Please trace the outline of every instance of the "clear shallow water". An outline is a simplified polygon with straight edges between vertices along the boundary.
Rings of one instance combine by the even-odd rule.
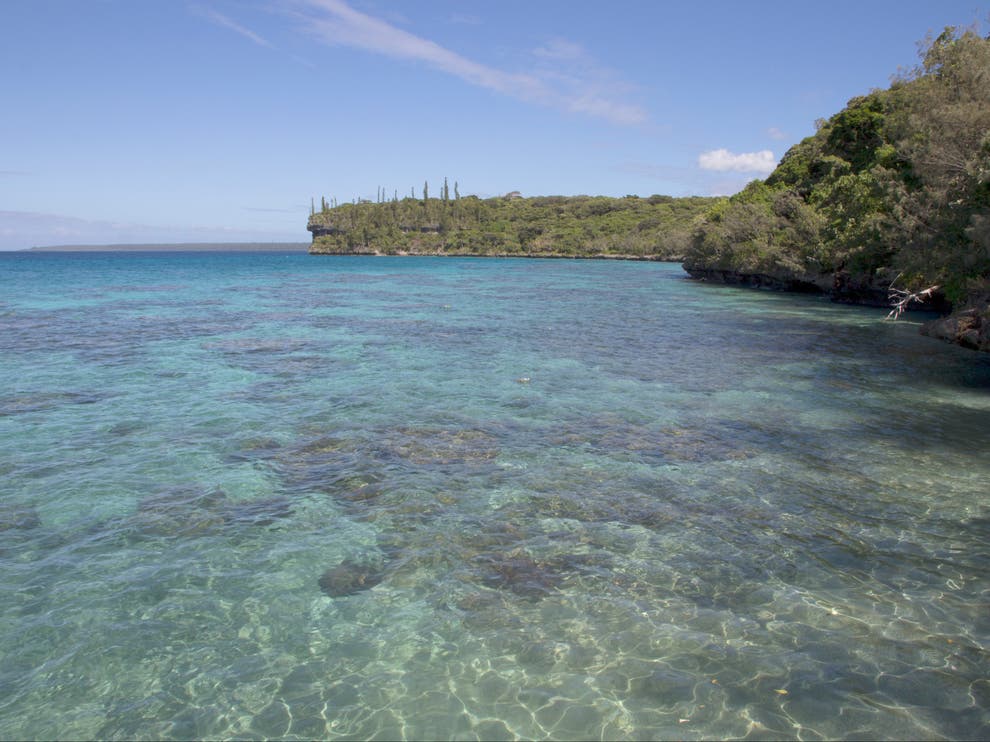
[[[802,738],[981,738],[990,730],[990,358],[919,337],[913,324],[881,322],[883,311],[834,306],[818,300],[694,284],[672,265],[611,262],[319,257],[266,254],[0,254],[0,738]]]

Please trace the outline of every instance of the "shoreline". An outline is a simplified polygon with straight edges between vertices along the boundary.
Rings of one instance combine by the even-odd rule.
[[[692,280],[715,284],[799,294],[810,294],[826,296],[834,303],[856,306],[867,306],[888,309],[892,306],[887,288],[850,280],[847,274],[823,274],[817,281],[805,278],[784,278],[765,274],[740,272],[735,270],[684,266],[684,270]],[[960,306],[953,306],[940,294],[935,300],[910,307],[907,311],[935,312],[942,315],[921,325],[919,334],[979,352],[990,352],[990,295],[973,300]]]
[[[593,254],[577,255],[558,253],[493,253],[426,251],[402,251],[390,252],[370,250],[366,251],[337,251],[315,250],[309,249],[308,254],[318,256],[393,257],[436,257],[459,258],[487,258],[558,259],[587,260],[614,260],[644,262],[658,262],[681,263],[683,258],[677,256],[671,257],[650,255],[646,256],[636,255]]]

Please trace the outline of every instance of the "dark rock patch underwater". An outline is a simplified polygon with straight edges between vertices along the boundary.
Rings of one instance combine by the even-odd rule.
[[[372,588],[381,583],[385,576],[384,571],[377,567],[345,558],[340,564],[325,571],[318,581],[320,589],[330,597],[342,597],[352,595]]]

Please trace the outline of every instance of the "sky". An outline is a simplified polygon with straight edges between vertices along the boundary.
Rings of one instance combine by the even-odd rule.
[[[691,0],[458,0],[0,0],[0,250],[67,244],[310,241],[305,226],[312,202],[422,194],[424,183],[437,195],[445,178],[463,194],[490,197],[517,190],[524,195],[727,195],[769,173],[789,147],[815,132],[815,120],[836,114],[850,98],[890,84],[891,76],[918,63],[919,41],[949,25],[990,25],[990,0]]]

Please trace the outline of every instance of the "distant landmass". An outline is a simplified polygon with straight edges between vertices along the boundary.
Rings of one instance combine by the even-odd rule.
[[[180,243],[160,244],[156,243],[140,244],[82,245],[61,245],[29,248],[25,251],[46,252],[92,252],[105,251],[136,252],[185,251],[205,252],[290,251],[306,252],[310,247],[310,243],[254,242],[243,243]]]
[[[338,205],[323,198],[320,210],[314,205],[306,228],[313,234],[312,254],[427,255],[466,256],[604,258],[680,261],[684,256],[694,222],[723,199],[707,197],[675,197],[657,194],[642,198],[631,195],[621,198],[582,195],[523,197],[515,191],[499,197],[482,199],[472,195],[461,197],[456,182],[452,196],[445,180],[440,197],[429,197],[425,184],[422,200],[414,196],[381,198],[376,203],[364,200]]]

